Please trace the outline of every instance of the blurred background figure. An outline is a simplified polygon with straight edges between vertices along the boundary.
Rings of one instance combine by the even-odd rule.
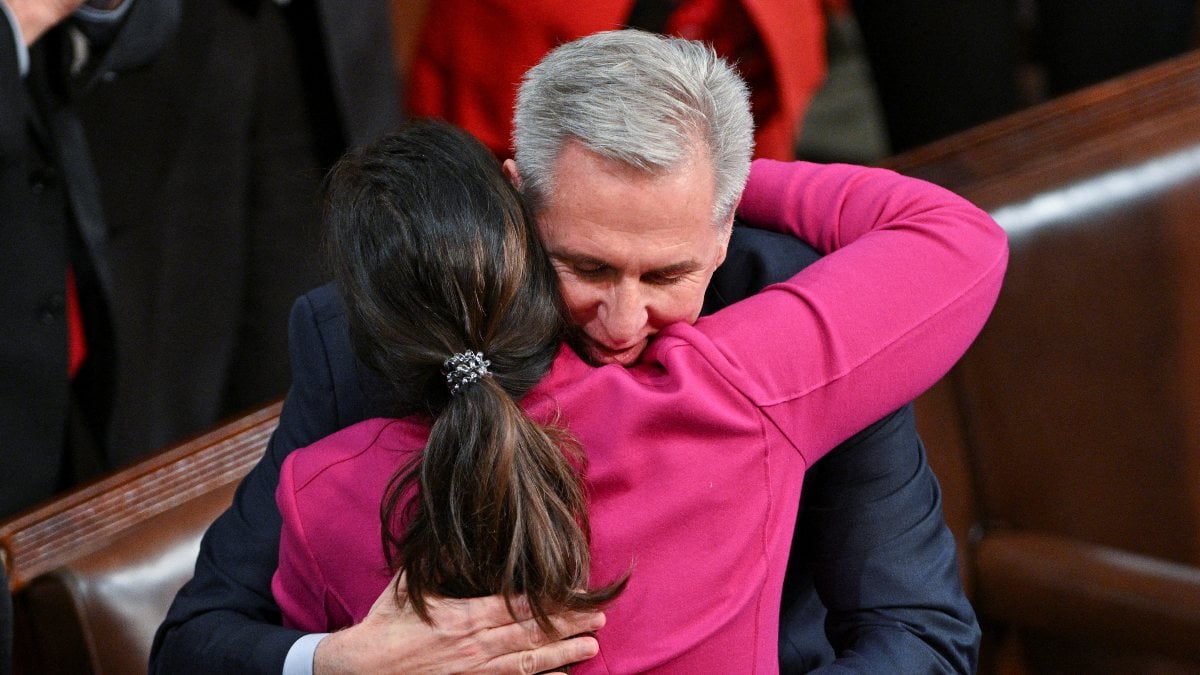
[[[510,157],[511,118],[517,88],[523,74],[554,46],[595,32],[627,26],[688,38],[711,41],[717,53],[733,61],[751,88],[756,130],[756,157],[793,159],[796,134],[809,101],[822,84],[826,68],[825,37],[826,0],[602,0],[575,4],[538,0],[419,0],[415,2],[393,1],[400,67],[407,72],[406,106],[412,116],[442,118],[469,130],[502,159]]]
[[[9,585],[5,565],[0,564],[0,675],[7,675],[11,672],[13,647],[13,615],[12,600],[9,590]]]
[[[114,293],[108,227],[97,198],[97,179],[76,111],[97,80],[147,62],[169,40],[179,21],[178,3],[173,0],[59,0],[0,0],[0,318],[0,439],[0,520],[102,470],[106,461],[104,431],[109,416],[114,366],[110,309]]]
[[[1118,0],[851,0],[853,15],[861,32],[863,49],[874,75],[891,153],[900,152],[1053,97],[1091,85],[1180,54],[1195,46],[1196,0],[1156,0],[1147,3]]]
[[[111,228],[112,310],[117,362],[111,417],[106,432],[113,468],[215,425],[222,418],[283,396],[289,383],[286,340],[288,310],[296,297],[321,283],[316,190],[327,167],[349,146],[369,141],[399,124],[399,82],[393,67],[387,0],[183,0],[183,21],[178,37],[149,68],[104,82],[80,110],[99,173],[102,200]]]

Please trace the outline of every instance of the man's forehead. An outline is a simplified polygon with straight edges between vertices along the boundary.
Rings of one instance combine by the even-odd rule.
[[[601,251],[594,253],[577,251],[568,247],[556,248],[550,247],[550,254],[553,259],[574,265],[588,267],[601,266],[629,273],[643,274],[651,272],[667,274],[677,274],[692,271],[703,266],[699,258],[691,255],[674,256],[648,251],[614,253]]]
[[[719,232],[704,218],[675,218],[667,219],[655,217],[642,218],[631,212],[598,212],[585,217],[563,217],[561,211],[558,217],[536,217],[536,224],[547,249],[553,254],[572,257],[619,258],[638,258],[662,260],[681,260],[698,255],[701,250],[706,249],[718,238]]]
[[[535,216],[543,241],[550,253],[560,260],[603,265],[637,272],[695,266],[712,259],[721,239],[721,229],[712,222],[712,172],[704,163],[688,163],[665,175],[653,176],[621,169],[608,160],[575,146],[568,146],[559,158],[554,190],[539,208]]]
[[[614,267],[633,266],[645,268],[662,268],[695,264],[705,248],[691,241],[677,239],[669,243],[664,241],[654,243],[652,239],[609,232],[596,237],[591,232],[575,231],[568,225],[564,228],[555,228],[550,236],[543,236],[546,249],[552,257],[569,262],[604,264]]]

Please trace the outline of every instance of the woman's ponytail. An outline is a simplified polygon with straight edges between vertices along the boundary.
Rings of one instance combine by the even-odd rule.
[[[420,465],[394,482],[387,502],[397,507],[415,486],[417,494],[406,517],[406,535],[392,542],[407,573],[408,595],[420,615],[427,620],[425,594],[467,597],[498,593],[510,598],[522,593],[545,631],[553,630],[545,618],[554,611],[596,609],[623,589],[623,582],[589,592],[589,559],[586,502],[576,463],[583,461],[572,439],[559,428],[535,424],[495,380],[488,376],[454,396],[433,424]],[[382,513],[386,523],[399,515],[393,511]]]
[[[410,599],[419,615],[428,622],[428,596],[524,595],[538,623],[550,633],[549,614],[566,609],[595,609],[623,590],[625,578],[590,591],[587,505],[580,475],[584,455],[564,429],[531,421],[517,403],[548,371],[560,347],[564,327],[556,277],[534,231],[531,216],[487,149],[465,133],[443,123],[427,122],[414,125],[340,161],[330,172],[326,186],[329,261],[345,302],[352,342],[359,357],[395,387],[398,414],[424,413],[432,424],[425,451],[392,477],[380,509],[384,550],[392,570],[405,569]]]

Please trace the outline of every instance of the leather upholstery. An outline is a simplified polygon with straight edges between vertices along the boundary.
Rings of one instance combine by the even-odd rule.
[[[1200,667],[1200,119],[1200,53],[1194,53],[890,159],[889,167],[940,183],[988,209],[1010,234],[1011,258],[1004,288],[987,327],[956,369],[917,403],[918,422],[946,494],[946,515],[962,546],[966,576],[985,632],[984,672],[1193,672]]]
[[[229,505],[237,483],[262,454],[278,418],[279,404],[275,404],[58,498],[0,525],[0,543],[14,595],[16,673],[136,673],[145,671],[152,638],[178,588],[191,576],[201,537],[213,519]]]

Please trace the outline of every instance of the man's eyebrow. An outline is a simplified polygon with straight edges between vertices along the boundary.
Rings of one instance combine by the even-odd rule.
[[[606,261],[587,254],[580,253],[559,249],[548,250],[549,255],[553,258],[576,264],[581,264],[593,266],[608,266],[611,264]]]
[[[561,249],[552,249],[547,252],[552,258],[577,265],[601,267],[613,267],[612,262],[587,254]],[[703,267],[700,262],[690,259],[673,263],[660,267],[648,270],[642,273],[668,276],[688,273]]]
[[[663,267],[651,270],[648,272],[655,274],[669,275],[680,274],[690,272],[700,268],[701,266],[699,262],[692,260],[688,260],[671,264]]]

